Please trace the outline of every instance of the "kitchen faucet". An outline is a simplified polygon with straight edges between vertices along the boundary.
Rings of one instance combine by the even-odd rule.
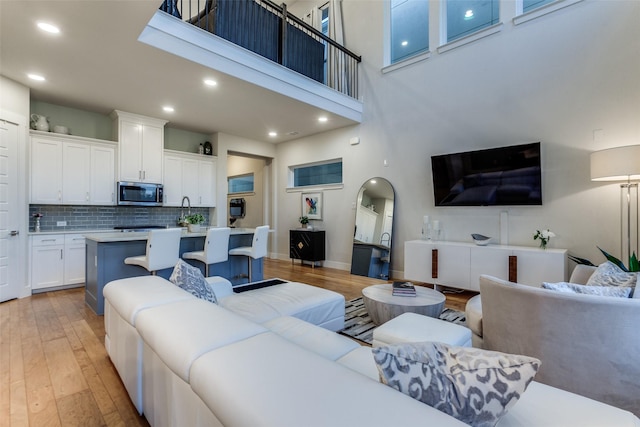
[[[190,208],[191,210],[190,200],[188,196],[184,196],[182,199],[181,206],[181,215],[179,220],[180,224],[183,224],[185,222],[184,209],[184,205],[185,199],[186,199],[188,206],[188,210],[187,215],[191,215],[191,213]]]

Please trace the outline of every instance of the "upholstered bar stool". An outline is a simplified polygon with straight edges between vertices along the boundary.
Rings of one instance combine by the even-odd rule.
[[[156,275],[158,270],[174,267],[179,259],[179,249],[182,232],[182,228],[165,229],[151,230],[148,236],[146,250],[146,254],[144,255],[125,258],[125,264],[140,266],[148,270],[152,275]]]
[[[219,228],[210,228],[207,233],[204,245],[204,250],[202,251],[187,252],[182,254],[182,259],[191,259],[199,261],[205,264],[205,277],[209,277],[209,265],[226,261],[228,260],[229,252],[229,241],[231,228],[227,227],[221,227]]]
[[[248,260],[248,266],[249,282],[252,282],[252,259],[257,259],[265,257],[267,253],[267,247],[269,227],[268,225],[256,227],[253,237],[252,246],[239,247],[229,250],[229,255],[236,256],[245,256]]]

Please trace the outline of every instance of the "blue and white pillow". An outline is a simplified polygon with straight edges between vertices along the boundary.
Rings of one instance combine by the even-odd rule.
[[[638,273],[634,272],[625,272],[616,265],[609,261],[606,261],[598,266],[595,272],[591,275],[586,284],[589,286],[604,286],[627,287],[632,289],[631,294],[632,296],[637,283]]]
[[[181,259],[180,259],[174,268],[173,272],[169,280],[176,285],[192,294],[198,298],[217,304],[217,299],[212,287],[206,280],[199,269],[190,265]]]
[[[499,420],[517,401],[535,376],[540,365],[540,361],[534,358],[466,347],[456,347],[437,342],[423,342],[421,343],[407,343],[375,348],[372,351],[382,382],[415,399],[427,404],[472,426],[483,427],[494,426]]]
[[[564,282],[553,283],[543,282],[542,288],[566,293],[581,294],[627,298],[631,295],[633,288],[629,287],[605,286],[599,286],[583,285],[574,283]]]

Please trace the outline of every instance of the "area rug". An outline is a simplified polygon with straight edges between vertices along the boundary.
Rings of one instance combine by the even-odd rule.
[[[364,342],[371,345],[373,339],[373,331],[376,326],[370,318],[363,301],[362,296],[345,302],[345,328],[340,333]],[[445,308],[439,317],[440,319],[458,324],[465,325],[466,319],[465,313],[453,309]]]

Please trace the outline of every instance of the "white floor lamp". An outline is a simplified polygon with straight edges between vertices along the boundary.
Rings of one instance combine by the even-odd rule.
[[[638,241],[638,182],[640,178],[640,145],[632,145],[602,150],[591,153],[591,181],[626,181],[620,184],[621,192],[621,208],[620,219],[621,241],[621,259],[626,265],[633,250],[637,255]],[[632,230],[635,230],[635,241],[632,247]]]

